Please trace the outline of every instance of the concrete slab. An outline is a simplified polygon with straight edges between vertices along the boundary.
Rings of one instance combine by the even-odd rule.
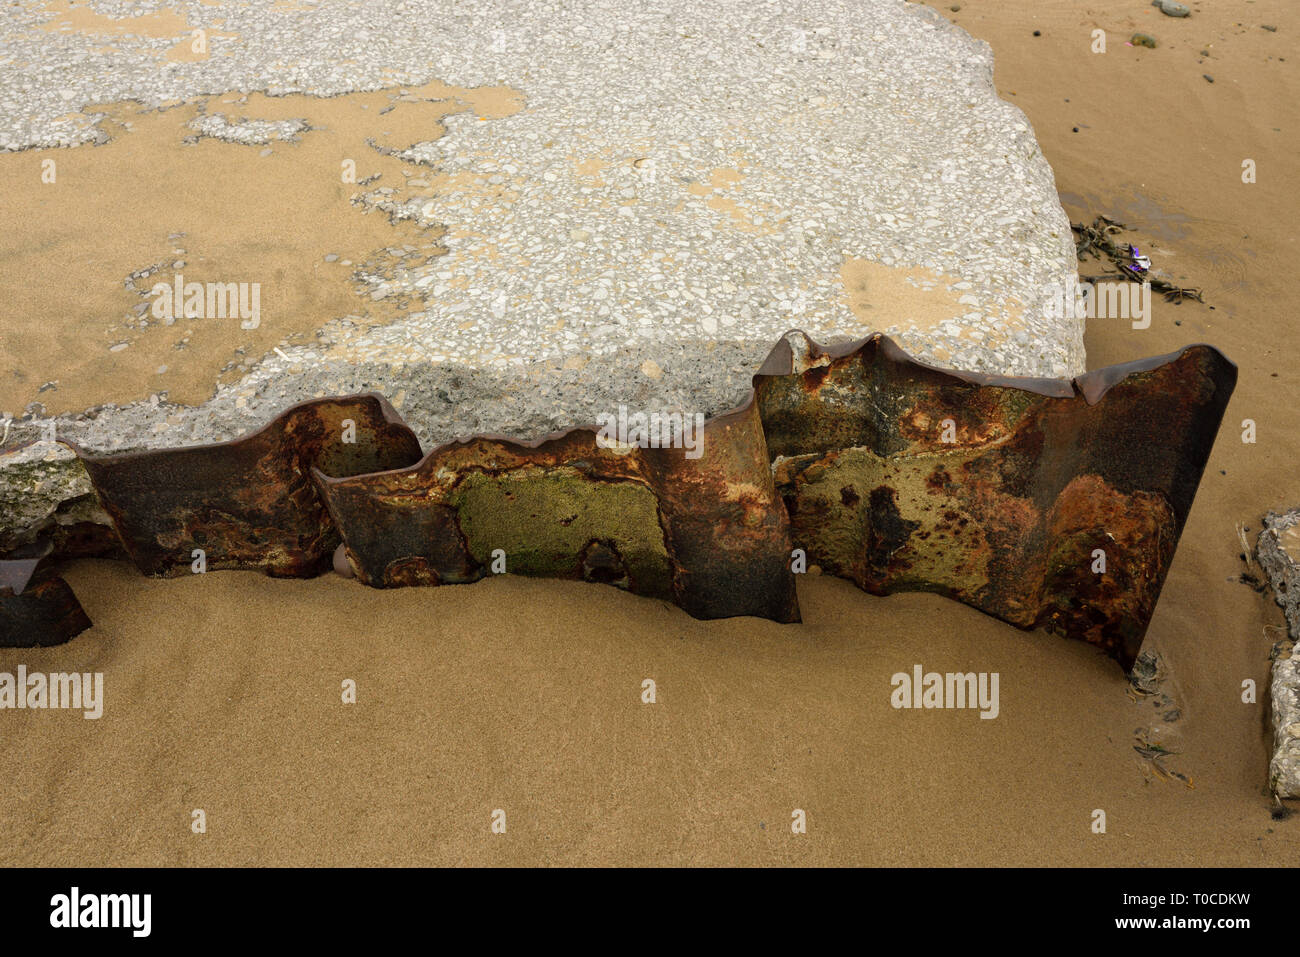
[[[427,448],[456,436],[489,431],[529,437],[587,421],[618,405],[713,414],[736,405],[775,338],[794,326],[827,343],[884,331],[921,361],[993,373],[1068,377],[1084,371],[1082,320],[1044,318],[1049,293],[1077,276],[1072,239],[1047,166],[1024,114],[995,95],[990,49],[926,8],[891,0],[862,3],[810,0],[798,6],[725,0],[534,4],[512,0],[464,5],[410,3],[312,6],[262,2],[245,5],[95,3],[91,8],[25,2],[8,10],[3,49],[15,69],[0,71],[0,149],[10,152],[102,142],[108,133],[93,125],[95,105],[134,99],[146,108],[205,100],[187,131],[257,155],[317,136],[306,117],[251,118],[215,94],[256,91],[326,97],[383,89],[393,102],[374,111],[377,120],[432,80],[467,88],[506,86],[522,95],[523,109],[488,120],[466,108],[445,116],[427,140],[367,147],[402,166],[343,194],[358,210],[438,232],[439,253],[382,273],[354,267],[357,303],[401,303],[378,324],[327,312],[308,320],[316,335],[274,343],[250,334],[202,404],[178,404],[165,389],[57,415],[58,434],[99,452],[217,441],[245,434],[302,399],[376,389],[389,396]],[[36,514],[55,514],[75,473],[33,485],[0,458],[0,485],[29,503],[0,518],[0,547]],[[37,438],[54,397],[33,382],[9,415],[8,447]],[[154,331],[145,317],[112,346],[123,365]],[[165,251],[143,263],[142,291],[180,270]]]

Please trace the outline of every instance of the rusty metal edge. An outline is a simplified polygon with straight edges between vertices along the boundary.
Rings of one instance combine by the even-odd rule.
[[[595,424],[582,424],[553,431],[534,438],[523,438],[501,433],[476,433],[459,436],[435,446],[410,466],[352,476],[329,476],[313,466],[312,472],[317,481],[328,486],[364,478],[418,470],[433,457],[457,446],[463,446],[479,442],[494,442],[523,449],[536,450],[549,443],[561,441],[571,435],[584,432],[599,433],[602,427]],[[747,398],[739,404],[724,412],[709,418],[704,423],[706,427],[718,423],[725,423],[748,412],[757,400],[757,394],[752,388]]]
[[[280,425],[281,421],[299,410],[324,402],[354,400],[368,398],[376,400],[386,424],[410,429],[406,422],[383,394],[373,390],[365,392],[342,395],[329,395],[302,401],[286,407],[258,428],[231,439],[212,443],[127,450],[122,452],[96,452],[88,450],[72,439],[55,439],[58,443],[68,447],[83,461],[125,463],[167,452],[209,451],[247,442],[261,437]],[[34,443],[30,442],[15,448],[21,448]]]
[[[314,467],[311,472],[332,514],[335,507],[331,490],[352,486],[388,476],[417,474],[425,470],[435,459],[454,454],[459,449],[475,444],[488,443],[499,445],[509,452],[524,457],[530,452],[544,451],[547,445],[562,445],[576,436],[598,436],[602,427],[592,424],[583,424],[529,438],[522,438],[499,433],[484,433],[458,437],[433,448],[416,463],[402,468],[344,477],[329,476]],[[754,422],[744,422],[745,428],[754,428],[762,445],[762,459],[765,471],[770,468],[770,458],[766,452],[765,432],[757,411],[757,393],[752,388],[745,399],[737,405],[704,421],[703,429],[712,431],[752,417]],[[769,616],[757,610],[720,615],[696,607],[698,596],[679,595],[674,604],[694,617],[706,619],[739,615]],[[768,619],[783,623],[800,622],[796,593],[791,582],[783,604],[773,597],[773,604],[782,604]],[[346,577],[353,577],[347,558],[348,536],[345,524],[335,515],[335,522],[345,540],[335,556],[335,569]],[[773,508],[788,536],[788,521],[782,501],[773,488]],[[670,545],[669,551],[675,564],[680,559]],[[673,514],[684,517],[680,509]],[[789,568],[787,555],[784,567]]]
[[[800,336],[809,346],[809,356],[819,359],[835,360],[850,355],[877,341],[883,356],[897,364],[947,376],[956,381],[974,385],[1010,388],[1054,398],[1067,398],[1076,393],[1083,396],[1089,405],[1095,405],[1114,387],[1133,374],[1149,371],[1175,361],[1191,350],[1201,348],[1211,351],[1235,372],[1237,365],[1217,348],[1207,343],[1192,343],[1166,354],[1126,361],[1086,372],[1071,379],[1023,376],[1007,376],[955,369],[929,364],[916,359],[885,334],[877,332],[863,338],[824,346],[801,329],[791,329],[782,335],[753,377],[755,385],[760,379],[795,373],[794,353],[789,344],[789,336]]]
[[[422,454],[418,438],[383,394],[375,391],[347,395],[315,397],[287,407],[258,428],[225,441],[192,445],[169,446],[108,453],[90,452],[73,440],[60,440],[76,454],[87,472],[90,482],[111,520],[116,538],[131,561],[146,574],[166,576],[175,570],[153,569],[148,559],[149,551],[128,531],[129,517],[111,503],[107,484],[109,475],[143,468],[151,461],[173,457],[199,456],[227,450],[236,456],[246,448],[260,445],[291,455],[296,446],[285,441],[285,429],[299,417],[312,415],[318,407],[329,405],[350,405],[367,408],[366,415],[374,415],[378,430],[392,433],[410,446],[413,456]],[[268,574],[295,577],[311,576],[323,572],[329,563],[327,555],[324,562],[301,568],[286,568],[264,564],[222,564],[219,568],[259,568]],[[315,498],[319,493],[308,474],[304,483]],[[322,501],[321,513],[329,520]]]

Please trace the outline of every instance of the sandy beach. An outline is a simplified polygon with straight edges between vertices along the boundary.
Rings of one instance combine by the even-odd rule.
[[[1072,222],[1110,216],[1172,282],[1201,289],[1205,302],[1156,303],[1149,329],[1110,318],[1089,323],[1085,341],[1090,369],[1210,342],[1240,366],[1240,379],[1145,641],[1167,666],[1157,696],[1137,697],[1117,664],[1089,646],[1015,628],[933,594],[870,597],[846,581],[809,574],[798,582],[802,625],[748,618],[700,622],[672,605],[597,585],[501,577],[466,586],[374,590],[333,575],[300,582],[231,571],[164,581],[144,578],[125,563],[82,559],[65,572],[95,626],[62,648],[0,650],[0,670],[103,672],[105,713],[10,711],[0,714],[0,861],[9,865],[1298,865],[1300,817],[1279,813],[1267,790],[1269,649],[1285,628],[1271,597],[1244,585],[1237,523],[1254,539],[1264,512],[1300,502],[1300,438],[1291,419],[1300,383],[1295,232],[1300,200],[1290,181],[1300,147],[1297,9],[1285,0],[1192,4],[1193,16],[1174,20],[1139,0],[966,0],[930,5],[993,48],[998,93],[1027,113]],[[63,282],[96,347],[91,361],[51,328],[6,329],[0,352],[5,369],[43,356],[3,397],[19,406],[43,379],[77,368],[81,386],[52,393],[61,408],[147,396],[152,377],[169,376],[177,396],[200,401],[199,383],[223,370],[229,346],[214,338],[168,363],[169,340],[118,363],[100,358],[130,298],[80,298]],[[919,711],[891,707],[891,676],[923,669],[1000,675],[998,719],[982,720],[977,710]],[[362,259],[395,242],[387,225],[321,214],[317,234],[279,245],[275,269],[308,271],[327,251]],[[844,282],[860,319],[912,296],[919,315],[931,314],[937,296],[863,266]],[[42,282],[55,282],[67,265],[3,237],[0,252]],[[252,266],[251,223],[223,233],[215,205],[209,247]],[[343,278],[310,284],[311,308],[347,312],[351,294]],[[363,136],[345,98],[323,101],[336,137]],[[464,103],[490,117],[517,107],[511,90],[495,90]],[[116,277],[132,257],[120,252],[88,268]],[[69,225],[56,246],[71,257],[86,244]],[[1145,741],[1172,752],[1155,763],[1134,749]],[[1126,43],[1136,31],[1158,38],[1155,50]],[[1242,420],[1254,420],[1258,442],[1241,442]],[[206,833],[191,831],[194,809],[205,812]],[[1245,680],[1261,689],[1254,703],[1241,700]],[[1243,161],[1253,160],[1258,180],[1243,183]],[[105,217],[126,201],[106,191]],[[258,343],[263,352],[282,341],[277,329]],[[495,811],[505,811],[506,833],[492,832]],[[1106,53],[1093,52],[1096,29],[1106,32]],[[1091,827],[1098,808],[1107,816],[1104,835]],[[791,831],[796,810],[807,820],[806,834]],[[405,237],[421,250],[437,236]],[[390,302],[363,321],[384,322]],[[20,152],[0,163],[36,162]]]

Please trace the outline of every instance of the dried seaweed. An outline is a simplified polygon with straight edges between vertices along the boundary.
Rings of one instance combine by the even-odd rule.
[[[1114,268],[1114,272],[1079,277],[1084,281],[1093,283],[1116,279],[1137,283],[1149,282],[1153,290],[1162,295],[1165,301],[1179,305],[1185,298],[1204,303],[1200,288],[1181,287],[1150,273],[1149,265],[1132,244],[1117,242],[1115,238],[1130,228],[1115,220],[1099,215],[1092,224],[1070,223],[1075,236],[1076,254],[1080,262],[1088,258],[1108,261]]]

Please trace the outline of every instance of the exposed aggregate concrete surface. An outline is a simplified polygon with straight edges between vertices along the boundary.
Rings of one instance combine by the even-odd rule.
[[[365,328],[322,315],[316,343],[266,355],[241,381],[214,386],[214,398],[200,407],[175,406],[164,396],[59,419],[59,434],[103,451],[224,440],[261,426],[295,401],[376,388],[391,398],[427,448],[461,435],[492,432],[529,436],[590,421],[619,405],[716,414],[743,400],[760,361],[780,334],[797,326],[824,343],[885,331],[922,362],[1007,374],[1070,376],[1085,371],[1081,319],[1044,318],[1047,291],[1077,278],[1072,237],[1047,163],[1022,112],[995,95],[990,49],[927,8],[892,0],[757,2],[753,0],[530,2],[156,4],[95,1],[95,14],[126,19],[170,10],[192,28],[209,28],[210,56],[190,63],[165,59],[176,37],[117,35],[111,47],[86,34],[41,29],[52,15],[38,5],[6,6],[0,17],[0,151],[94,143],[93,104],[135,99],[149,106],[231,91],[329,95],[438,81],[462,87],[508,85],[526,98],[522,112],[488,122],[466,112],[447,117],[445,136],[415,145],[405,158],[460,177],[431,201],[392,213],[445,225],[447,255],[375,290],[376,295],[410,295],[420,306],[388,326]],[[936,274],[961,311],[921,328],[888,314],[869,325],[849,307],[840,272],[853,259]],[[302,130],[294,124],[241,126],[219,116],[202,119],[197,132],[250,145],[291,139]],[[39,407],[12,423],[8,446],[36,438]],[[58,506],[37,497],[0,532]],[[10,480],[9,456],[0,456],[0,486]]]

